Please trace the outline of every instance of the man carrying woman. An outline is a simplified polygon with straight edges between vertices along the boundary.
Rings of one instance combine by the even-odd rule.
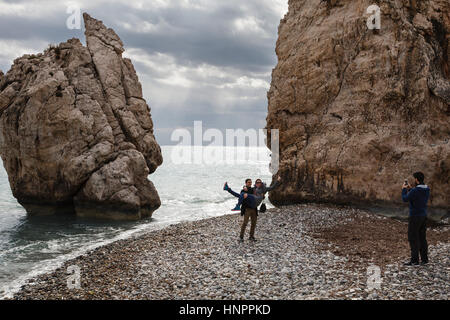
[[[259,179],[256,180],[254,188],[251,187],[251,179],[246,179],[246,185],[240,193],[236,193],[230,188],[226,182],[223,189],[239,199],[237,204],[233,211],[241,210],[241,205],[244,209],[244,219],[243,223],[241,227],[240,239],[241,243],[244,239],[245,232],[249,219],[251,220],[250,236],[248,240],[256,241],[254,235],[256,227],[257,219],[257,207],[261,204],[265,197],[265,193],[270,191],[279,186],[281,179],[282,178],[278,177],[276,182],[269,187]]]

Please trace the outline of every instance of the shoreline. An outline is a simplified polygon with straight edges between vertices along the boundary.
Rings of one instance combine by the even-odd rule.
[[[264,213],[260,213],[256,234],[258,241],[254,243],[247,240],[248,229],[244,243],[237,242],[241,218],[239,214],[235,214],[176,224],[101,246],[78,257],[67,261],[55,271],[30,279],[11,299],[353,299],[448,299],[450,290],[449,279],[450,228],[446,226],[435,227],[428,230],[431,263],[423,267],[411,268],[403,267],[402,263],[408,258],[409,247],[406,237],[406,223],[354,208],[314,204],[301,204],[271,209]],[[367,269],[371,264],[379,265],[383,278],[381,289],[367,290]],[[80,268],[81,289],[67,289],[67,268],[74,265]],[[422,285],[417,285],[417,277]]]

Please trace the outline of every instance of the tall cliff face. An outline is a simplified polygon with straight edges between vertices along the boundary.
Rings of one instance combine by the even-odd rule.
[[[75,211],[78,216],[101,217],[115,219],[137,219],[150,216],[160,205],[160,199],[154,185],[147,178],[162,162],[161,150],[155,139],[150,111],[143,97],[141,86],[131,61],[121,57],[124,51],[122,42],[113,30],[105,27],[102,22],[84,14],[87,48],[77,39],[72,39],[55,47],[51,47],[42,54],[24,56],[15,60],[13,65],[6,75],[0,75],[0,152],[6,169],[13,194],[29,213],[56,213],[64,211]]]
[[[412,182],[412,172],[423,171],[432,190],[431,211],[438,215],[444,215],[450,212],[450,71],[449,41],[450,19],[450,3],[446,0],[381,0],[377,1],[355,0],[289,0],[289,11],[281,22],[276,51],[279,61],[273,72],[271,88],[268,94],[269,108],[266,127],[280,130],[280,174],[286,182],[269,197],[275,204],[309,201],[360,204],[372,207],[393,208],[405,207],[401,202],[400,187],[406,177]],[[366,24],[368,16],[366,9],[375,2],[381,9],[381,30],[369,30]]]

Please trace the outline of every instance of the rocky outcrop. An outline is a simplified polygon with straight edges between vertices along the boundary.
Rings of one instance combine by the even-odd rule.
[[[121,57],[124,50],[122,42],[113,30],[105,27],[102,22],[84,14],[87,48],[77,38],[58,45],[49,47],[43,54],[24,56],[15,60],[13,65],[6,75],[0,74],[0,152],[6,169],[13,194],[29,213],[57,213],[65,211],[74,212],[79,216],[100,217],[115,219],[137,219],[150,216],[160,205],[160,199],[152,182],[147,178],[162,162],[161,150],[153,134],[153,125],[149,108],[143,98],[141,86],[131,61]]]
[[[281,21],[276,51],[279,62],[273,71],[271,88],[268,93],[269,107],[266,127],[280,130],[280,174],[283,178],[284,184],[270,195],[270,200],[276,204],[310,201],[352,204],[394,212],[400,208],[405,212],[407,207],[401,202],[400,189],[405,178],[412,182],[412,172],[423,171],[432,190],[431,212],[436,218],[450,213],[450,70],[449,42],[450,18],[450,3],[446,0],[381,0],[377,1],[355,0],[289,0],[289,13]],[[374,2],[381,8],[381,30],[369,30],[366,23],[369,16],[366,11]]]

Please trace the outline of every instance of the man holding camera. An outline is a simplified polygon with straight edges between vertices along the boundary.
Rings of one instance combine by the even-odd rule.
[[[421,264],[424,265],[428,263],[428,247],[426,237],[427,211],[427,203],[430,196],[430,189],[424,182],[424,174],[421,172],[417,172],[413,174],[415,182],[415,187],[413,188],[409,185],[406,179],[402,188],[402,200],[409,203],[408,240],[410,244],[411,252],[411,260],[404,264],[408,266],[419,265],[419,252],[421,259]]]

